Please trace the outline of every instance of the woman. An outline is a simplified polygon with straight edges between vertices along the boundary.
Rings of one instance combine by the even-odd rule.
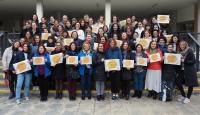
[[[2,60],[3,66],[3,70],[5,74],[6,78],[6,80],[7,78],[9,82],[10,94],[8,99],[13,99],[15,96],[16,80],[16,74],[15,74],[12,72],[13,68],[14,60],[18,51],[19,51],[20,43],[21,42],[17,41],[13,43],[11,47],[6,48],[3,54]]]
[[[60,64],[53,65],[52,72],[52,76],[54,77],[55,81],[56,94],[55,99],[62,99],[63,95],[63,86],[64,70],[64,63],[60,63]],[[61,53],[64,55],[62,49],[62,45],[59,41],[58,43],[57,41],[55,50],[51,52],[51,55],[53,55]]]
[[[162,58],[162,53],[158,48],[158,46],[156,42],[155,41],[151,41],[149,47],[147,51],[146,49],[147,57],[150,61],[150,56],[153,54],[157,54],[157,52],[159,56],[160,55],[161,60],[156,62],[151,62],[148,64],[146,76],[145,87],[145,89],[148,89],[150,91],[148,97],[154,96],[153,97],[153,99],[157,99],[157,94],[161,92],[161,72],[162,60],[163,56]]]
[[[43,101],[47,101],[48,91],[48,78],[51,74],[50,66],[51,64],[49,54],[48,54],[44,45],[39,45],[38,50],[38,51],[35,55],[34,53],[34,57],[44,57],[45,59],[45,64],[43,65],[34,65],[34,76],[39,78],[39,82],[40,94],[40,100]]]
[[[21,103],[20,99],[21,91],[23,83],[24,82],[25,82],[24,85],[24,90],[25,100],[29,101],[27,100],[29,100],[30,90],[30,86],[32,75],[32,71],[30,70],[31,71],[22,72],[24,73],[17,74],[17,79],[16,94],[16,100],[17,104],[20,104]],[[30,48],[30,47],[26,42],[23,46],[23,47],[22,51],[18,52],[15,59],[14,58],[14,63],[16,63],[26,60],[28,60],[30,64],[32,61],[32,54]],[[15,71],[14,72],[15,74]]]
[[[71,38],[75,39],[74,40],[75,45],[76,43],[76,48],[78,52],[81,51],[83,43],[83,40],[81,40],[78,38],[78,34],[77,31],[73,31],[71,34]]]
[[[87,90],[87,95],[88,99],[91,99],[91,85],[92,69],[92,65],[90,64],[82,64],[82,62],[81,58],[88,56],[92,59],[93,55],[93,52],[92,54],[90,43],[84,42],[83,45],[83,49],[78,55],[78,59],[80,63],[79,68],[79,72],[81,79],[81,84],[82,96],[82,100],[85,100],[85,95],[86,97],[85,90]]]
[[[76,81],[79,77],[78,69],[78,65],[76,64],[72,65],[67,65],[66,68],[67,71],[66,72],[67,77],[69,85],[68,84],[69,98],[71,100],[76,100],[76,85],[77,81]],[[69,51],[67,53],[65,57],[67,58],[69,56],[78,56],[78,53],[76,44],[73,42],[72,42],[69,47]]]
[[[198,86],[197,76],[196,73],[197,71],[195,65],[196,67],[196,63],[195,56],[193,50],[189,47],[187,42],[185,41],[181,41],[179,47],[180,45],[180,52],[182,56],[181,61],[181,72],[180,70],[179,75],[177,79],[177,83],[178,89],[179,89],[181,93],[181,97],[177,100],[180,101],[182,101],[184,104],[185,102],[185,104],[190,102],[190,98],[192,94],[193,90],[193,86],[194,87]],[[188,91],[187,95],[186,95],[182,85],[184,84],[188,87]]]
[[[105,99],[104,96],[104,90],[106,77],[104,64],[105,54],[104,48],[103,44],[99,43],[101,44],[98,44],[97,52],[95,54],[93,58],[94,76],[95,74],[94,78],[96,82],[96,87],[97,97],[97,101],[103,100]]]
[[[131,68],[127,68],[123,67],[122,70],[122,79],[121,77],[122,83],[122,97],[125,97],[126,100],[129,100],[130,90],[130,82],[132,78],[132,70]],[[128,44],[128,42],[123,42],[122,47],[122,59],[125,60],[134,60],[134,58],[133,53],[132,53]]]
[[[173,44],[173,51],[175,52],[179,52],[180,48],[179,47],[179,43],[180,41],[177,35],[173,35],[170,40],[169,43]]]
[[[141,98],[142,96],[142,92],[144,88],[144,81],[146,73],[146,68],[145,66],[135,65],[133,73],[134,77],[133,80],[134,78],[134,85],[135,91],[133,96],[131,97],[136,97]],[[147,57],[145,53],[144,54],[144,50],[142,46],[143,45],[138,44],[136,47],[136,52],[134,53],[135,59],[135,63],[138,63],[136,62],[138,58],[145,58]]]
[[[120,82],[120,71],[109,71],[109,75],[111,79],[111,85],[112,99],[115,100],[119,98]],[[120,61],[120,68],[122,64],[122,55],[121,51],[117,46],[116,40],[112,39],[111,39],[109,44],[110,46],[106,53],[106,59],[119,59]]]
[[[119,39],[121,34],[121,33],[119,24],[115,23],[113,23],[112,27],[111,25],[111,30],[109,31],[108,36],[110,38],[114,38],[114,34],[116,34]]]

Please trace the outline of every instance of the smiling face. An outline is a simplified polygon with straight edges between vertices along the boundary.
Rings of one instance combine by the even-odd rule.
[[[126,42],[124,42],[123,47],[124,50],[128,50],[128,43]]]
[[[154,41],[153,41],[150,46],[152,50],[153,49],[156,49],[157,47],[157,43]]]
[[[23,45],[23,49],[26,53],[28,50],[28,45],[26,44]]]
[[[103,44],[99,44],[98,46],[98,50],[99,52],[103,52],[104,50]]]
[[[43,46],[40,46],[39,48],[39,52],[40,54],[44,53],[45,50]]]

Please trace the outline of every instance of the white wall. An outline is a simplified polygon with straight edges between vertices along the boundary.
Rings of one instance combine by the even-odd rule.
[[[194,20],[194,5],[192,4],[186,7],[184,7],[182,8],[177,11],[177,21],[178,23],[187,21],[191,21]]]

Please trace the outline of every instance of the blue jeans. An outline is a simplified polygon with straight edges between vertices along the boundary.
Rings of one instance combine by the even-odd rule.
[[[104,81],[96,81],[96,89],[97,95],[103,95],[104,93],[104,89],[105,85]]]
[[[82,96],[86,96],[85,94],[85,90],[87,90],[87,96],[92,96],[91,95],[91,76],[87,75],[83,76],[81,76],[81,84]]]
[[[25,85],[24,90],[25,97],[29,97],[30,93],[30,85],[32,77],[32,74],[30,73],[25,73],[27,72],[20,74],[17,75],[17,79],[16,94],[16,99],[20,99],[21,91],[22,86],[24,81],[25,81],[24,87]]]
[[[144,72],[138,73],[139,72],[134,72],[134,86],[135,90],[142,91],[144,87],[144,81],[145,73]]]

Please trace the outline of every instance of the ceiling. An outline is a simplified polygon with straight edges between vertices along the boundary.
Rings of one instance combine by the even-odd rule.
[[[193,4],[197,2],[197,0],[111,0],[112,10],[112,14],[118,14],[116,15],[124,14],[145,15],[154,13],[165,12],[174,11],[182,8],[188,5]],[[82,15],[86,13],[93,15],[105,14],[104,13],[104,8],[105,0],[43,0],[44,8],[44,14],[46,15],[50,15],[54,14],[58,12],[65,13],[73,15],[72,12],[76,15]],[[0,14],[4,16],[18,15],[22,15],[33,14],[35,11],[35,6],[36,0],[0,0]]]

